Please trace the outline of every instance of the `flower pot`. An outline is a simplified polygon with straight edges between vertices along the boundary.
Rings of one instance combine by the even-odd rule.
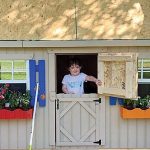
[[[9,103],[5,103],[5,107],[8,108],[9,108],[10,103],[9,105]]]
[[[140,119],[144,118],[142,119],[150,118],[150,109],[143,110],[139,108],[136,108],[131,110],[125,109],[127,108],[120,107],[121,118],[122,117],[124,119],[135,119],[133,118],[137,119],[135,118],[139,119],[142,118]]]
[[[5,109],[1,109],[0,112],[0,119],[32,119],[33,109],[30,109],[26,111],[24,111],[21,109],[16,109],[12,111],[10,110]]]

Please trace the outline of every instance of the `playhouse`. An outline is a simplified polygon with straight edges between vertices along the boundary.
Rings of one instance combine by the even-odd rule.
[[[8,1],[1,1],[0,12],[0,84],[10,84],[11,88],[23,93],[29,89],[31,96],[31,101],[30,105],[34,107],[34,102],[36,83],[39,82],[39,90],[34,132],[33,141],[33,149],[59,149],[63,150],[70,149],[87,149],[92,150],[96,149],[127,148],[150,148],[150,116],[148,111],[150,108],[145,110],[141,116],[137,112],[133,115],[123,116],[123,113],[128,114],[133,111],[126,112],[121,108],[125,99],[136,100],[138,96],[143,97],[150,94],[150,42],[149,15],[149,1],[128,1],[118,0],[114,1],[108,0],[94,1],[90,0],[86,1],[81,0],[77,1],[63,0],[65,1],[56,0],[44,1],[40,0],[36,1],[21,1],[15,0],[14,2]],[[31,128],[33,109],[27,110],[13,110],[9,111],[2,108],[0,110],[0,149],[27,149],[29,144]],[[102,86],[98,87],[91,82],[85,82],[84,85],[85,94],[79,96],[74,94],[64,94],[62,91],[62,78],[67,72],[66,65],[69,59],[74,56],[79,57],[83,66],[81,70],[87,74],[92,75],[102,80]]]

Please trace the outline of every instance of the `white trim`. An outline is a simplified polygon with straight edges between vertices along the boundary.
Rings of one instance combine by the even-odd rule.
[[[149,72],[150,72],[150,68],[143,68],[143,72],[146,72],[144,73]]]
[[[141,59],[145,59],[150,58],[150,53],[146,53],[142,52],[144,53],[139,53],[138,58]]]
[[[14,80],[14,61],[12,61],[12,80]]]
[[[11,54],[7,55],[9,54],[0,54],[0,60],[28,60],[33,58],[33,53],[26,54],[20,53],[22,54],[16,54],[15,53]]]
[[[23,41],[23,47],[92,47],[107,46],[105,47],[114,46],[150,46],[150,40],[115,40],[111,39],[113,40],[72,40],[68,41],[62,40],[63,41],[58,40],[40,41]]]
[[[29,70],[30,72],[29,67],[29,61],[30,60],[26,61],[26,76],[27,86],[26,84],[27,88],[26,86],[27,90],[30,90],[30,79]]]
[[[27,83],[26,80],[1,80],[0,83]]]
[[[139,79],[138,82],[140,84],[150,84],[150,79]]]
[[[143,60],[142,58],[141,67],[141,79],[143,79]]]
[[[27,40],[13,41],[7,40],[9,41],[0,41],[0,47],[94,47],[107,46],[105,47],[114,46],[146,46],[150,46],[150,40],[148,39],[139,40],[131,39],[112,39],[104,40],[106,39],[102,39],[98,40],[41,40],[37,41],[31,40],[33,41]]]
[[[0,47],[22,47],[22,41],[0,41]]]
[[[0,83],[26,83],[27,87],[28,90],[30,86],[29,83],[29,62],[30,61],[26,60],[23,59],[26,64],[26,69],[23,70],[25,71],[21,70],[17,71],[15,70],[14,72],[14,61],[17,59],[12,59],[14,60],[9,60],[11,64],[11,71],[9,70],[10,71],[4,70],[1,71],[0,69],[0,72],[5,72],[3,73],[8,72],[12,74],[11,80],[0,80]],[[14,73],[16,73],[17,72],[22,72],[26,73],[26,79],[24,80],[15,80],[14,77]]]
[[[138,68],[138,74],[139,72],[141,76],[138,80],[139,85],[140,84],[144,83],[142,84],[145,84],[148,83],[146,84],[150,83],[150,79],[144,79],[143,77],[143,73],[148,72],[150,73],[150,68],[144,68],[144,62],[150,62],[150,60],[144,60],[144,58],[140,58],[138,61],[141,63],[141,67]]]

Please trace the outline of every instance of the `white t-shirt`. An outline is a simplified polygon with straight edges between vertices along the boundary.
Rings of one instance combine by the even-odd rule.
[[[83,73],[80,73],[80,74],[76,76],[72,76],[69,74],[64,76],[63,81],[62,79],[62,84],[66,85],[69,92],[73,92],[74,94],[78,94],[79,95],[84,93],[84,89],[83,85],[85,84],[83,84],[85,80],[87,75]]]

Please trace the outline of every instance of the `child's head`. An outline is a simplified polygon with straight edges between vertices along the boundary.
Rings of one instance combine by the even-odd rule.
[[[77,58],[72,58],[72,60],[71,58],[69,62],[68,69],[69,71],[72,76],[76,76],[80,74],[81,67],[80,60]]]

